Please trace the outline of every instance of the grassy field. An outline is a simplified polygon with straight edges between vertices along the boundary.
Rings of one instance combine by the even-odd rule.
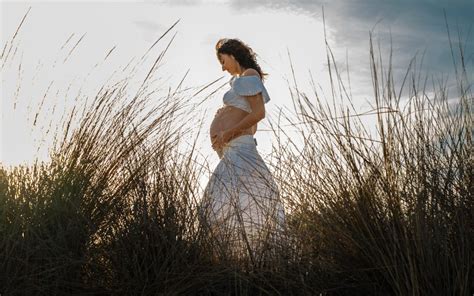
[[[371,46],[370,54],[376,134],[368,131],[356,110],[351,107],[351,99],[328,46],[328,74],[333,83],[332,98],[322,98],[315,88],[312,95],[296,92],[292,97],[299,118],[287,120],[304,140],[304,147],[293,142],[282,125],[273,123],[274,146],[268,163],[275,175],[287,210],[287,241],[274,259],[258,264],[233,260],[218,252],[215,243],[198,223],[197,206],[200,200],[197,181],[207,172],[196,160],[198,151],[191,149],[184,154],[177,148],[189,132],[178,124],[192,117],[193,113],[183,112],[187,98],[172,93],[172,100],[162,99],[151,112],[142,112],[153,90],[151,80],[146,80],[128,104],[120,105],[126,95],[127,79],[104,85],[82,116],[68,116],[79,121],[78,127],[71,130],[68,123],[58,136],[59,143],[51,154],[51,162],[0,169],[0,295],[470,295],[474,292],[473,279],[473,168],[472,83],[461,45],[452,49],[458,76],[456,92],[448,93],[445,84],[434,84],[435,91],[427,92],[425,81],[410,63],[404,81],[394,81],[390,55],[387,65]],[[5,52],[0,59],[3,65],[8,57]]]

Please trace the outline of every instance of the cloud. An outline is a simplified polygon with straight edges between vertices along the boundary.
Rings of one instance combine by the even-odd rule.
[[[237,11],[256,11],[263,9],[283,10],[316,18],[322,20],[322,9],[323,5],[329,43],[339,62],[344,61],[347,50],[351,75],[351,79],[357,73],[355,80],[365,88],[370,87],[371,83],[369,64],[369,31],[373,30],[375,40],[374,47],[380,42],[384,62],[388,62],[388,54],[391,38],[393,49],[393,68],[396,82],[400,84],[412,57],[417,54],[419,62],[423,54],[423,68],[427,73],[435,75],[447,74],[454,79],[454,69],[444,15],[445,9],[453,45],[457,47],[458,27],[462,36],[465,48],[465,58],[470,70],[467,74],[472,82],[474,76],[472,72],[474,64],[474,5],[472,0],[395,0],[389,1],[367,0],[354,1],[350,0],[331,1],[315,0],[276,0],[272,1],[256,0],[231,0],[231,7]]]
[[[153,33],[160,32],[162,31],[163,32],[167,30],[168,29],[164,26],[152,21],[141,20],[137,20],[133,22],[136,25],[146,31],[150,31]]]

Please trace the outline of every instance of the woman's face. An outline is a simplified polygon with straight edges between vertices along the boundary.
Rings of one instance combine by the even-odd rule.
[[[222,67],[222,71],[227,71],[232,75],[236,74],[237,72],[238,67],[238,63],[232,56],[227,54],[223,54],[219,53],[219,62],[221,63]]]

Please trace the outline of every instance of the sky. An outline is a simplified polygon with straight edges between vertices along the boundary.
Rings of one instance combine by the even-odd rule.
[[[44,138],[44,129],[32,129],[31,110],[41,104],[44,93],[50,87],[48,98],[43,107],[43,120],[53,127],[63,110],[72,108],[77,92],[93,95],[112,72],[125,65],[134,57],[140,57],[171,25],[180,20],[161,48],[176,34],[159,72],[165,79],[165,84],[176,86],[188,70],[185,84],[191,87],[205,85],[217,79],[229,80],[231,75],[223,71],[215,56],[214,47],[219,38],[240,38],[258,54],[258,62],[264,71],[270,74],[265,84],[271,98],[266,107],[267,114],[255,136],[262,156],[271,153],[272,135],[268,128],[268,120],[275,118],[280,111],[292,107],[290,90],[292,82],[290,59],[300,90],[311,94],[310,72],[320,88],[330,94],[323,22],[323,6],[328,43],[345,78],[348,60],[351,89],[356,108],[361,112],[369,110],[374,101],[369,64],[369,31],[373,31],[376,42],[380,42],[382,52],[387,59],[392,40],[393,66],[396,82],[401,82],[410,61],[416,55],[423,56],[423,72],[450,81],[448,85],[453,86],[454,71],[444,16],[445,12],[453,39],[457,39],[457,27],[465,44],[466,63],[473,69],[474,61],[474,0],[426,0],[420,1],[396,0],[282,1],[245,0],[217,1],[178,0],[174,1],[88,1],[24,2],[16,1],[0,2],[1,16],[1,49],[11,40],[22,18],[29,9],[28,16],[15,40],[17,51],[1,71],[2,76],[1,91],[0,162],[8,166],[31,163],[36,158],[47,161],[49,140]],[[212,115],[222,104],[222,96],[226,89],[222,89],[211,97],[199,111],[208,114],[204,123],[206,130],[212,119]],[[199,141],[199,148],[208,156],[212,166],[219,160],[205,134]],[[366,118],[367,125],[375,125],[375,118]],[[113,54],[103,63],[104,57],[115,46]],[[69,49],[81,40],[69,57]],[[38,150],[40,141],[45,144]],[[467,75],[472,79],[473,73]]]

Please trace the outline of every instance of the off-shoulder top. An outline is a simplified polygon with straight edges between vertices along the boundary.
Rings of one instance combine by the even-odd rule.
[[[232,88],[224,94],[223,99],[224,105],[228,105],[236,107],[245,111],[251,114],[251,107],[248,101],[244,96],[251,96],[261,93],[265,104],[270,100],[270,98],[267,91],[261,80],[258,76],[254,75],[250,75],[248,76],[238,76],[240,77],[233,76],[229,82]]]

